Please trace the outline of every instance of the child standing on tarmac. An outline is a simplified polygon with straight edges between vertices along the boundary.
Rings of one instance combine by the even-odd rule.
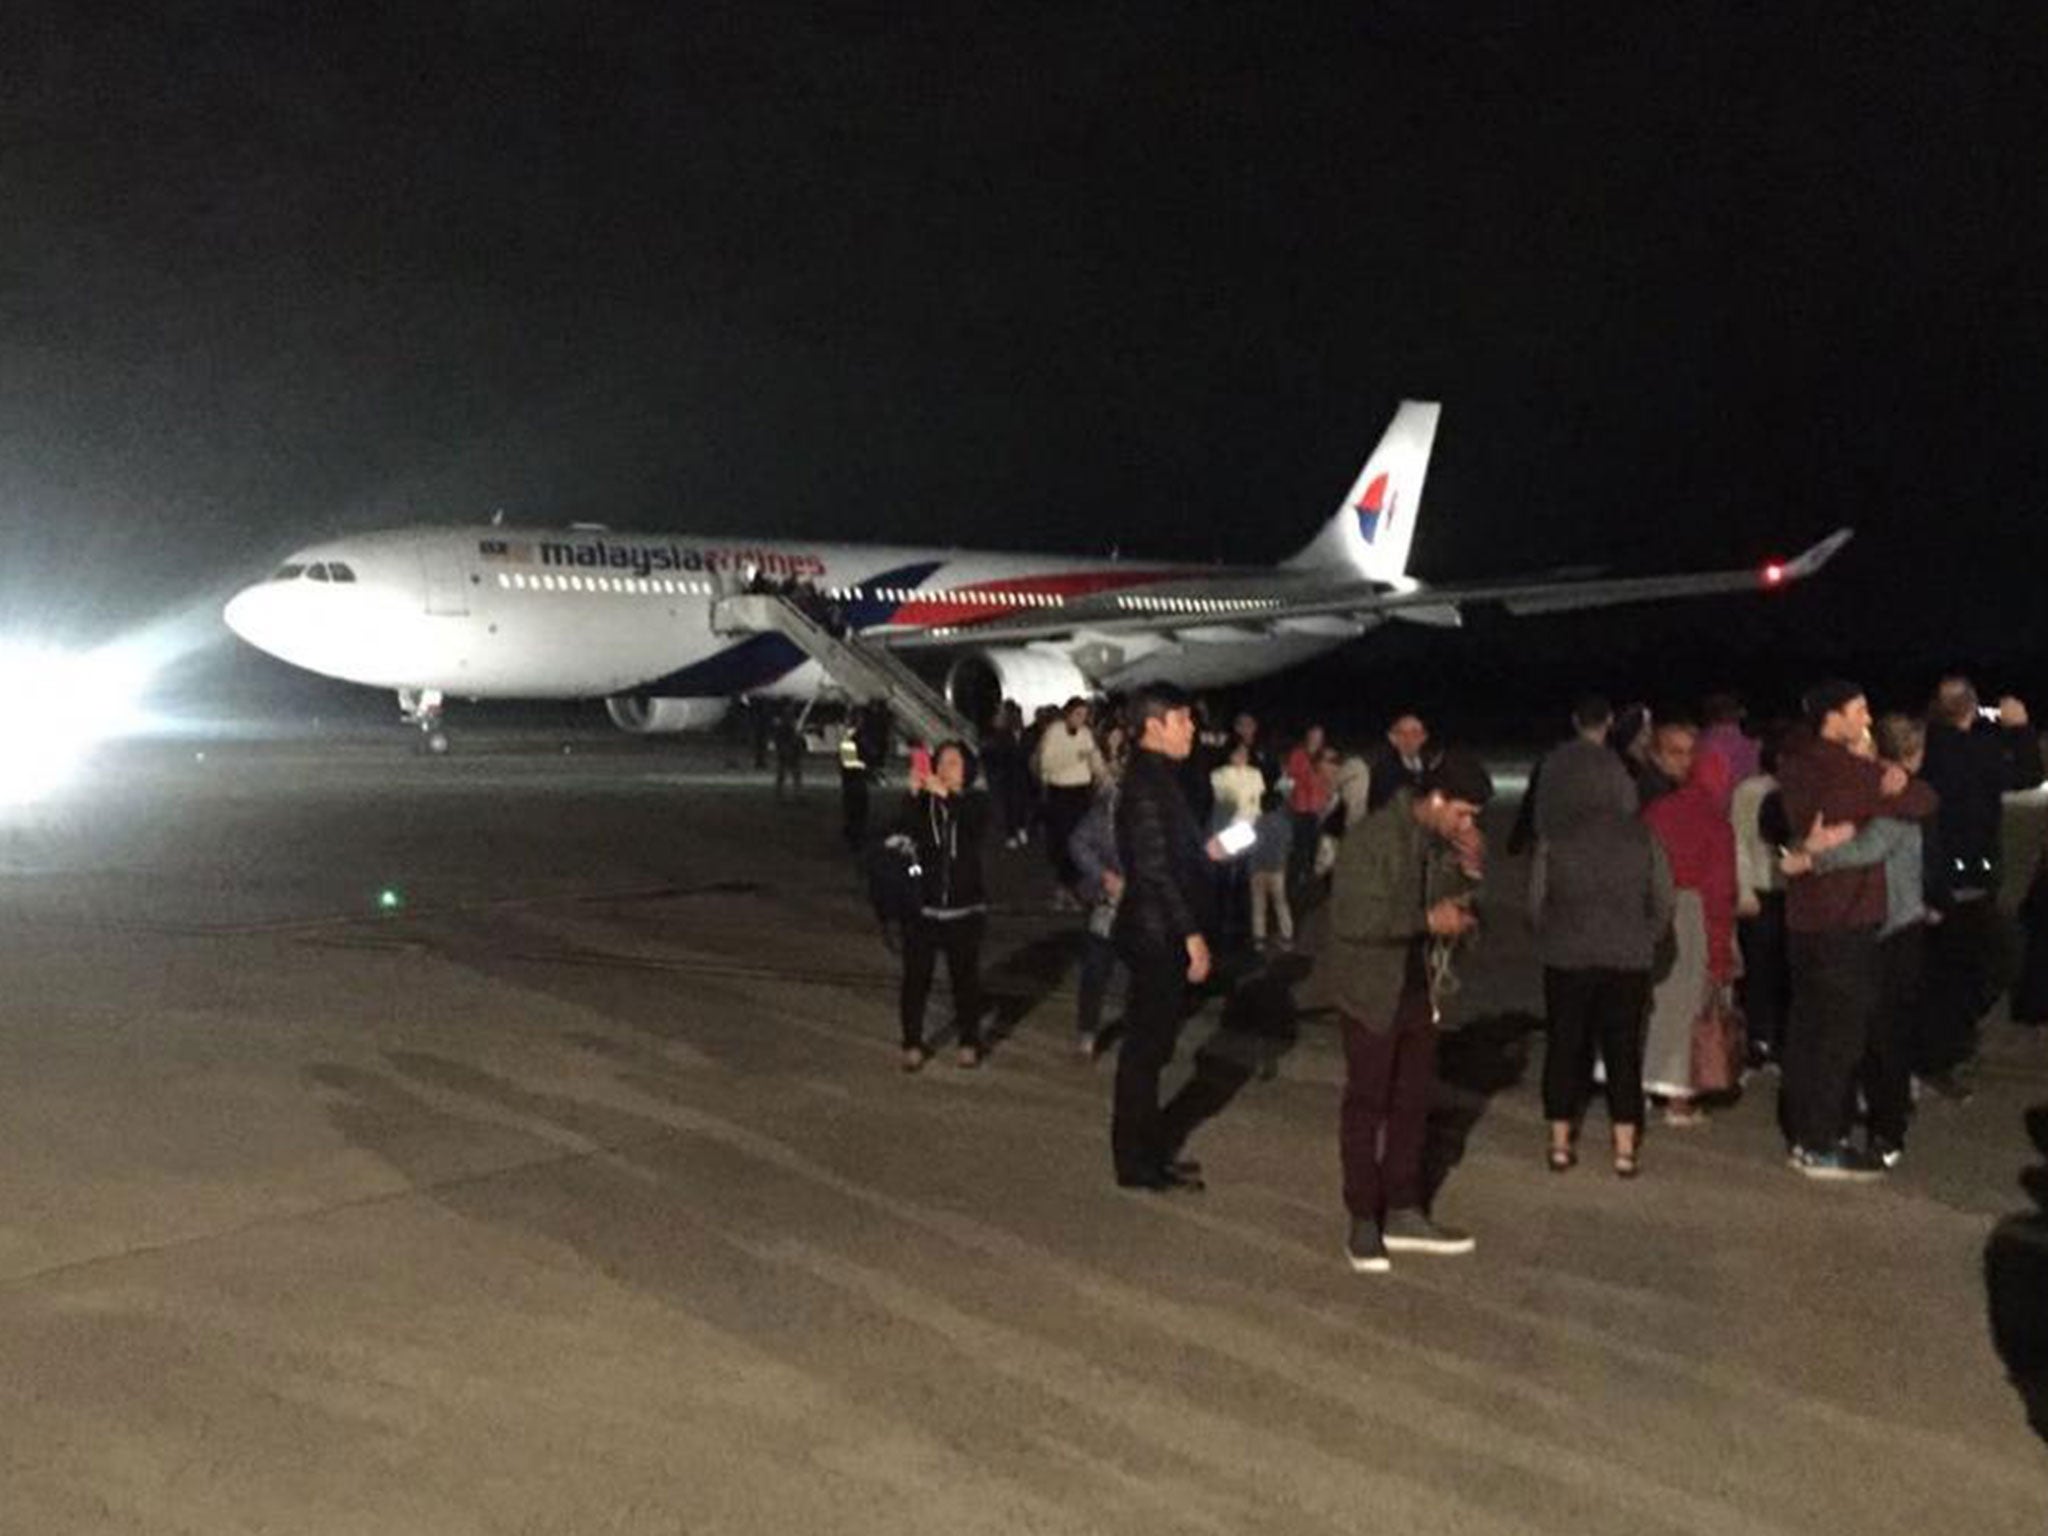
[[[1284,950],[1292,947],[1294,924],[1287,889],[1296,819],[1287,812],[1283,796],[1277,791],[1268,791],[1262,796],[1260,813],[1255,822],[1256,839],[1250,851],[1251,927],[1255,946],[1264,947],[1268,939],[1269,907],[1277,948]]]

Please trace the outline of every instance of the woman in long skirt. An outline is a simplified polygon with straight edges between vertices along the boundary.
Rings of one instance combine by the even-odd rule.
[[[1647,806],[1642,816],[1666,854],[1676,892],[1671,942],[1655,968],[1650,1023],[1644,1058],[1644,1091],[1666,1099],[1665,1123],[1689,1127],[1703,1122],[1693,1075],[1693,1036],[1737,971],[1734,937],[1736,890],[1734,833],[1726,811],[1731,787],[1726,761],[1717,753],[1697,753],[1683,786]]]

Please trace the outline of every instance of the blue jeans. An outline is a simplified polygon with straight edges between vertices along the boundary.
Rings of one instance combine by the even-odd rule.
[[[1084,932],[1078,979],[1079,999],[1077,1021],[1078,1033],[1092,1038],[1100,1033],[1104,1006],[1118,958],[1114,942],[1110,937]]]

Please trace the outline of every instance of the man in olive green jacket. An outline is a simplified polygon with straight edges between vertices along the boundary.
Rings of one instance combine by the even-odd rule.
[[[1344,1032],[1346,1079],[1340,1124],[1345,1203],[1351,1219],[1346,1252],[1354,1271],[1385,1272],[1392,1252],[1455,1254],[1473,1250],[1471,1235],[1436,1224],[1425,1212],[1421,1161],[1429,1099],[1435,1076],[1437,1001],[1450,945],[1477,925],[1471,904],[1484,856],[1475,818],[1493,792],[1486,770],[1471,757],[1453,754],[1439,761],[1416,788],[1404,788],[1346,835],[1334,872],[1329,925],[1319,964],[1327,969]]]

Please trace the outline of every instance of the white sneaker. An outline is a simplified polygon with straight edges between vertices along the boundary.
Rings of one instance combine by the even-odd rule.
[[[1351,1269],[1357,1273],[1388,1273],[1392,1268],[1386,1245],[1383,1240],[1379,1224],[1368,1218],[1352,1218],[1346,1244],[1346,1256]]]
[[[1470,1233],[1434,1222],[1420,1209],[1389,1210],[1383,1232],[1385,1246],[1389,1252],[1412,1252],[1439,1255],[1460,1255],[1474,1252],[1477,1242]]]

